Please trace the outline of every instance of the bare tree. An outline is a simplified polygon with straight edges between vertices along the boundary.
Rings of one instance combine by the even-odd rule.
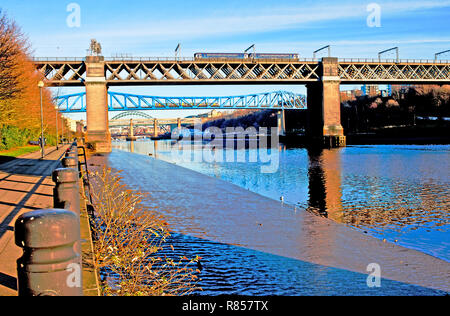
[[[0,10],[0,101],[12,98],[16,94],[20,92],[19,78],[20,74],[17,70],[18,65],[17,63],[17,59],[19,55],[23,54],[25,43],[24,37],[15,23],[12,21]]]

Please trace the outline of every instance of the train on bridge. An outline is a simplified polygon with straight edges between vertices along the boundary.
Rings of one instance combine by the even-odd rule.
[[[290,60],[299,60],[299,54],[283,53],[195,53],[194,56],[195,60],[212,59],[254,59],[259,60],[263,59]]]

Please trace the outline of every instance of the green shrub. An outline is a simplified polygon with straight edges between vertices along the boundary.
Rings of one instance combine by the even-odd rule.
[[[3,126],[0,130],[0,149],[5,150],[13,148],[27,145],[28,142],[32,135],[31,131],[18,128],[14,126]]]
[[[38,130],[22,129],[18,127],[14,126],[4,126],[0,128],[0,150],[7,150],[13,148],[25,146],[31,141],[38,141],[40,136],[40,131]],[[56,135],[45,133],[44,132],[44,136],[46,140],[46,145],[51,146],[56,145]]]

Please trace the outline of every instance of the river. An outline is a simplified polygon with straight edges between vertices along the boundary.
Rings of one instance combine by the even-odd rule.
[[[114,168],[127,171],[134,160],[155,159],[162,160],[235,185],[283,204],[293,212],[310,212],[356,229],[364,234],[430,255],[450,263],[450,165],[450,146],[381,145],[371,146],[350,146],[338,149],[318,151],[280,146],[271,153],[277,156],[276,169],[268,173],[261,172],[261,162],[238,162],[234,161],[208,162],[191,159],[180,160],[174,153],[173,143],[169,141],[140,141],[136,142],[115,142],[113,152],[109,158],[109,164]],[[349,280],[364,278],[353,273],[293,259],[248,249],[235,241],[229,244],[215,241],[192,216],[187,218],[163,207],[163,211],[173,222],[175,234],[172,242],[183,249],[210,259],[210,266],[216,266],[203,279],[204,294],[294,295],[309,294],[343,294],[343,288],[346,294],[376,294],[362,282],[359,287]],[[392,281],[385,281],[382,294],[429,294],[426,289]],[[151,193],[155,188],[145,187],[147,173],[144,169],[140,171],[138,184],[137,177],[124,178],[128,185]],[[311,269],[315,271],[315,285],[305,286],[299,283]],[[244,149],[240,153],[249,157],[252,152]],[[125,157],[125,152],[132,152],[139,155]],[[216,255],[227,252],[227,256]]]

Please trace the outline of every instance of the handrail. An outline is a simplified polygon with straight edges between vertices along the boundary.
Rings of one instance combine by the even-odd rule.
[[[106,57],[105,62],[153,62],[157,61],[168,62],[180,62],[189,61],[204,62],[208,61],[213,62],[236,61],[267,62],[272,62],[277,61],[281,62],[285,61],[294,62],[298,62],[319,63],[320,58],[292,58],[287,59],[267,58],[254,59],[250,58],[205,58],[198,59],[191,57],[176,57],[178,58],[170,57]],[[338,58],[339,63],[378,63],[376,64],[385,63],[410,63],[443,64],[450,64],[450,59],[445,60],[443,59],[387,59],[365,58]],[[86,57],[34,57],[30,59],[34,62],[84,62]]]
[[[378,60],[380,59],[366,58],[342,58],[344,59],[339,59],[339,63],[347,63],[345,62],[354,63],[378,63],[376,64],[385,63],[416,63],[437,64],[449,64],[450,60],[446,60],[424,59],[399,59],[401,60],[393,59],[384,59]]]
[[[91,191],[91,186],[89,177],[89,173],[87,160],[86,155],[86,150],[85,146],[77,146],[77,150],[82,148],[83,152],[81,155],[78,151],[78,157],[80,157],[80,156],[84,158],[83,162],[79,162],[79,172],[81,173],[83,180],[83,185],[88,187],[89,193],[88,195],[90,203],[93,204],[92,200]],[[81,166],[84,165],[85,170],[83,171]],[[86,177],[86,178],[84,177],[85,175]]]
[[[47,62],[52,61],[52,62],[56,61],[69,62],[83,62],[85,61],[85,57],[33,57],[30,59],[34,62]]]
[[[318,59],[310,58],[256,58],[228,58],[224,57],[214,58],[203,58],[183,57],[179,57],[175,58],[171,57],[109,57],[105,58],[105,62],[125,62],[129,61],[136,62],[148,62],[159,61],[170,62],[189,61],[206,62],[210,61],[212,62],[219,61],[217,62],[230,61],[236,61],[240,62],[245,61],[258,62],[273,61],[277,61],[284,62],[282,61],[297,62],[318,62]]]

